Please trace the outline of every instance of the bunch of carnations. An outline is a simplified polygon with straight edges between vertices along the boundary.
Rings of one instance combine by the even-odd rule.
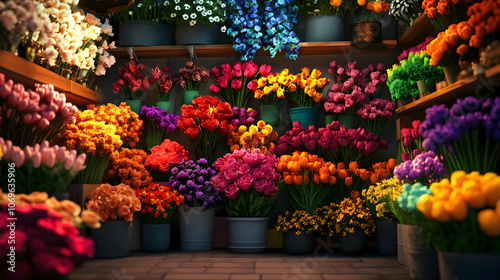
[[[307,130],[302,127],[300,121],[294,122],[291,130],[287,130],[284,135],[280,136],[278,140],[278,144],[270,149],[270,153],[276,154],[277,157],[281,157],[282,155],[294,153],[292,152],[296,151],[306,151],[310,154],[317,154],[317,141],[319,140],[320,134],[316,131],[314,126],[310,126]]]
[[[386,124],[388,120],[392,118],[394,109],[396,108],[396,103],[392,101],[384,99],[375,98],[367,103],[361,105],[361,107],[357,110],[356,114],[365,120],[365,123],[367,127],[367,131],[376,135],[381,136]]]
[[[206,158],[210,164],[215,160],[215,156],[214,152],[217,145],[227,135],[237,127],[235,123],[231,121],[233,114],[231,107],[229,103],[220,101],[217,97],[201,96],[192,101],[193,105],[183,105],[181,109],[182,113],[177,125],[189,138],[192,144],[195,154],[195,159]]]
[[[346,198],[338,204],[334,203],[317,209],[314,214],[320,217],[324,222],[322,233],[329,236],[333,236],[337,234],[344,236],[350,233],[354,233],[355,230],[360,230],[367,235],[372,235],[375,231],[375,223],[369,209],[364,204],[364,200],[358,198],[354,199]]]
[[[36,144],[33,146],[25,146],[24,149],[14,145],[10,140],[6,141],[0,137],[0,146],[4,156],[0,160],[0,168],[2,171],[0,177],[5,184],[2,185],[2,189],[7,192],[8,175],[7,170],[14,164],[16,171],[16,184],[15,193],[21,193],[28,194],[34,191],[44,191],[50,193],[56,193],[65,192],[67,186],[72,180],[84,168],[84,163],[87,155],[83,153],[78,155],[75,150],[69,151],[64,147],[60,147],[56,145],[50,147],[48,142],[44,141],[40,144]]]
[[[108,184],[103,184],[95,189],[90,194],[90,200],[85,205],[87,209],[96,212],[100,217],[102,222],[105,222],[109,220],[123,220],[130,223],[133,219],[133,213],[136,212],[141,211],[141,201],[135,196],[135,190],[129,186],[122,183],[116,186]]]
[[[407,183],[411,183],[420,182],[427,185],[431,183],[439,180],[448,176],[449,175],[444,166],[439,156],[438,157],[434,151],[428,151],[430,152],[425,152],[418,155],[411,161],[407,161],[403,162],[399,165],[394,168],[394,175],[398,180],[403,181]]]
[[[187,210],[191,207],[201,207],[203,211],[207,210],[210,208],[218,206],[222,201],[222,197],[212,184],[211,179],[216,175],[216,171],[208,163],[206,159],[202,158],[195,162],[192,160],[182,162],[173,166],[171,170],[171,175],[168,182],[173,189],[177,190],[180,195],[184,196],[184,209]]]
[[[233,115],[231,121],[238,126],[244,125],[247,126],[254,124],[258,113],[257,111],[251,108],[246,109],[244,108],[233,107],[232,110]]]
[[[120,147],[121,147],[123,142],[116,133],[117,128],[113,125],[107,124],[103,121],[96,121],[92,120],[86,121],[78,121],[74,124],[69,124],[56,140],[59,145],[67,147],[68,149],[75,150],[79,153],[86,153],[85,169],[80,172],[76,177],[76,183],[89,184],[97,184],[101,183],[110,155]]]
[[[143,92],[149,89],[150,83],[146,75],[141,72],[146,68],[144,64],[141,63],[137,64],[132,60],[122,66],[120,66],[118,71],[119,79],[112,84],[113,88],[113,93],[119,93],[121,89],[124,100],[130,100],[139,99]]]
[[[267,216],[278,195],[278,189],[275,183],[281,179],[281,175],[277,172],[277,167],[278,163],[275,155],[263,152],[257,149],[252,150],[243,148],[227,154],[217,160],[213,165],[219,173],[211,179],[214,187],[228,198],[226,209],[229,216],[244,217],[262,217]]]
[[[407,60],[408,57],[410,53],[412,53],[416,54],[426,50],[427,45],[436,37],[431,36],[427,36],[423,42],[415,46],[403,51],[398,57],[398,61]]]
[[[295,232],[296,235],[298,235],[316,232],[320,230],[320,220],[318,216],[311,214],[306,211],[302,210],[295,210],[294,212],[286,211],[284,215],[279,215],[275,227],[278,232],[286,233],[284,232]]]
[[[0,117],[2,121],[0,125],[0,137],[13,141],[13,144],[22,148],[28,145],[32,146],[45,140],[50,141],[63,130],[67,124],[71,124],[75,122],[75,115],[78,109],[70,103],[66,101],[65,95],[55,91],[52,85],[46,84],[35,84],[35,91],[30,89],[26,90],[22,84],[16,84],[11,80],[5,81],[5,75],[0,73]]]
[[[352,94],[354,91],[357,92],[365,93],[371,98],[380,98],[383,93],[387,77],[385,73],[385,66],[383,63],[371,64],[361,70],[357,70],[357,61],[349,62],[347,66],[340,65],[334,60],[329,63],[328,72],[336,84],[340,84],[338,90],[334,89],[334,91],[341,92],[348,94]],[[364,102],[364,99],[357,102],[361,103]]]
[[[353,129],[348,129],[345,127],[340,125],[338,121],[334,121],[325,128],[319,128],[318,132],[321,136],[317,142],[322,149],[324,155],[329,161],[338,163],[342,162],[347,165],[351,162],[355,161],[362,167],[370,158],[373,153],[379,149],[387,149],[388,147],[386,141],[372,133],[370,133],[361,128]]]
[[[177,75],[172,75],[170,67],[166,66],[163,71],[158,67],[151,68],[149,80],[150,84],[155,84],[156,88],[157,96],[157,103],[162,101],[167,102],[169,101],[172,90],[176,84],[178,79]]]
[[[243,125],[239,126],[238,131],[230,132],[227,143],[230,148],[231,152],[242,148],[253,149],[260,149],[264,153],[268,153],[274,146],[274,141],[276,141],[278,137],[278,133],[274,131],[272,126],[265,123],[264,121],[260,120],[255,126],[254,124],[247,126]]]
[[[142,106],[140,111],[139,116],[145,125],[145,129],[146,139],[148,149],[152,149],[153,147],[161,144],[166,137],[168,132],[174,131],[177,127],[177,122],[181,116],[173,114],[168,113],[167,110],[160,109],[155,106],[150,107]]]
[[[172,164],[177,164],[183,161],[191,160],[191,155],[183,146],[176,142],[168,139],[165,139],[162,144],[151,148],[151,154],[147,156],[144,162],[146,167],[149,171],[153,178],[155,182],[164,182],[169,180],[170,174],[170,169]]]
[[[142,128],[143,122],[136,113],[132,111],[130,107],[125,102],[121,102],[119,106],[109,103],[106,105],[101,105],[97,106],[93,104],[87,105],[87,110],[78,112],[76,118],[77,122],[94,121],[103,121],[107,124],[112,125],[116,127],[116,133],[121,139],[124,147],[128,147],[133,148],[139,140],[139,138],[142,134]]]
[[[413,120],[411,125],[413,126],[410,128],[402,128],[400,133],[401,137],[400,141],[401,145],[400,147],[401,151],[401,159],[404,163],[404,161],[413,160],[418,154],[422,153],[422,141],[423,141],[420,129],[421,122],[418,120]]]
[[[119,152],[117,151],[111,154],[110,159],[106,168],[103,180],[104,183],[108,183],[115,185],[122,183],[127,185],[135,189],[147,186],[152,182],[152,178],[146,168],[144,164],[147,154],[143,150],[122,148]]]
[[[72,222],[67,220],[61,213],[42,203],[16,203],[15,210],[16,223],[15,236],[15,243],[9,244],[6,237],[11,235],[11,229],[6,225],[12,210],[8,207],[9,201],[7,194],[0,194],[0,217],[5,225],[0,230],[0,235],[6,239],[0,245],[1,254],[0,258],[2,270],[0,274],[3,279],[12,279],[12,274],[18,279],[55,279],[69,275],[74,269],[84,263],[86,259],[94,257],[94,245],[92,239],[81,235],[79,231]],[[13,250],[16,260],[13,272],[7,269],[11,257],[7,254]]]
[[[152,183],[147,186],[135,190],[135,196],[139,203],[141,209],[139,213],[139,217],[142,223],[147,224],[164,224],[169,223],[173,213],[177,207],[184,202],[184,196],[180,195],[177,190],[173,190],[171,186],[162,186]]]
[[[441,32],[446,30],[450,25],[459,23],[459,22],[467,20],[467,11],[469,6],[473,4],[473,1],[465,0],[422,0],[422,8],[424,9],[424,13],[435,27],[437,32]]]
[[[500,254],[500,196],[500,177],[496,174],[491,172],[481,175],[477,172],[467,173],[463,171],[456,171],[451,174],[451,179],[445,179],[431,184],[430,189],[432,193],[426,194],[420,197],[416,204],[418,210],[426,218],[417,224],[427,235],[429,241],[437,250],[445,252],[485,254]]]
[[[205,67],[199,66],[195,66],[192,61],[187,61],[185,67],[178,70],[178,84],[185,90],[198,90],[202,82],[206,82],[209,77],[209,71]]]
[[[385,179],[375,184],[370,186],[362,191],[362,196],[373,217],[377,220],[389,220],[401,222],[402,220],[400,213],[396,210],[395,212],[395,203],[398,196],[402,189],[402,184],[395,178],[391,178],[389,179]]]
[[[212,84],[210,87],[210,91],[220,96],[223,101],[227,102],[232,106],[243,108],[246,108],[248,102],[252,96],[252,87],[256,86],[255,80],[261,77],[266,77],[271,74],[271,66],[264,64],[259,66],[250,60],[243,62],[237,61],[232,66],[227,63],[220,66],[220,68],[214,67],[213,66],[211,76],[216,80],[216,84]]]
[[[291,204],[294,210],[303,210],[312,215],[316,208],[326,205],[330,200],[334,191],[334,187],[336,180],[335,174],[337,170],[335,164],[328,162],[316,155],[312,155],[305,152],[296,151],[291,155],[284,155],[279,158],[278,167],[278,172],[282,173],[283,180],[281,183],[285,185],[288,192]]]
[[[500,97],[490,98],[483,100],[471,96],[463,99],[459,98],[453,106],[449,109],[444,105],[434,105],[433,107],[426,109],[426,118],[422,123],[420,127],[424,141],[422,145],[425,150],[430,150],[434,151],[442,156],[446,169],[450,172],[457,170],[463,170],[467,172],[478,171],[482,174],[490,171],[499,172],[500,164],[500,117],[498,113],[500,110]]]

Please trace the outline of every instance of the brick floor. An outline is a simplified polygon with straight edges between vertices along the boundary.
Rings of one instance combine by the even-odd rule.
[[[190,252],[175,250],[162,253],[133,252],[130,257],[114,259],[106,259],[94,258],[87,261],[70,275],[69,280],[173,280],[177,279],[200,280],[230,280],[234,279],[245,280],[270,280],[274,279],[285,280],[403,280],[410,279],[406,268],[398,264],[396,256],[383,256],[371,251],[359,256],[350,256],[337,253],[299,256],[286,254],[279,250],[270,250],[262,254],[236,254],[221,249],[204,252]]]

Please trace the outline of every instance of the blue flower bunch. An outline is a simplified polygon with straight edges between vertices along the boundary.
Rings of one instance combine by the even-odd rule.
[[[298,52],[300,47],[298,38],[293,30],[294,26],[297,22],[298,7],[290,0],[262,1],[264,0],[228,0],[229,18],[231,22],[231,26],[227,30],[228,35],[235,38],[233,45],[234,50],[238,52],[242,61],[245,61],[253,59],[258,49],[262,47],[274,57],[280,50],[287,50],[286,57],[295,60],[298,56]]]
[[[210,166],[205,158],[201,158],[196,163],[192,160],[182,162],[173,166],[171,169],[171,175],[169,179],[169,184],[182,195],[185,197],[184,206],[186,210],[192,207],[202,207],[203,211],[216,206],[222,202],[222,197],[212,184],[211,179],[216,175],[216,171]]]
[[[401,192],[398,197],[396,201],[401,209],[408,211],[411,213],[416,213],[416,204],[418,200],[422,195],[427,194],[432,195],[432,191],[427,186],[423,185],[419,182],[412,185],[408,183],[404,184]]]

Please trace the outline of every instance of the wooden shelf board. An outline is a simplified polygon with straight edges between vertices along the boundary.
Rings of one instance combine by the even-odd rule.
[[[58,75],[55,73],[41,66],[24,59],[4,50],[0,50],[0,73],[5,74],[6,79],[12,79],[14,82],[23,84],[26,89],[34,89],[35,83],[46,84],[52,84],[55,90],[65,94],[68,101],[79,107],[84,107],[88,104],[97,102],[101,99],[99,94],[75,82]]]
[[[330,42],[306,42],[302,43],[299,51],[299,55],[318,55],[340,53],[344,53],[352,50],[356,53],[386,53],[391,52],[396,48],[397,40],[388,40],[381,43],[371,44],[364,46],[353,46],[350,41]],[[140,46],[134,47],[134,52],[138,58],[146,58],[172,56],[190,56],[186,46],[176,46]],[[237,56],[231,44],[224,44],[220,45],[195,45],[194,50],[197,56],[210,57],[230,57]],[[110,51],[116,58],[128,58],[126,51],[126,47],[119,47]],[[269,52],[259,49],[256,56],[269,56]],[[286,52],[282,51],[276,55],[284,56]]]
[[[422,14],[401,36],[398,41],[398,48],[401,50],[419,44],[424,41],[426,37],[432,35],[436,35],[434,27],[425,14]]]
[[[405,115],[424,110],[434,104],[441,104],[453,102],[458,98],[476,94],[476,90],[488,90],[489,85],[484,83],[488,83],[488,81],[494,81],[500,77],[500,65],[495,66],[486,70],[484,78],[481,77],[471,76],[456,82],[451,85],[423,97],[411,103],[396,109],[396,113],[399,115]]]

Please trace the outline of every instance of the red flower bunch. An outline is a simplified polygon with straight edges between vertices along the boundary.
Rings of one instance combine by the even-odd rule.
[[[140,63],[136,65],[134,61],[130,61],[123,66],[120,66],[118,73],[120,78],[115,82],[113,84],[113,93],[119,93],[122,88],[125,100],[136,99],[145,91],[150,87],[150,83],[147,77],[141,72],[147,67]]]
[[[401,135],[400,143],[401,159],[402,161],[413,160],[417,155],[421,154],[423,150],[422,147],[422,142],[423,140],[420,129],[421,121],[417,120],[414,120],[411,125],[411,128],[402,128],[400,133]]]
[[[128,185],[133,188],[138,188],[146,186],[152,182],[152,178],[144,166],[144,162],[147,156],[145,151],[138,149],[132,149],[122,148],[120,152],[116,151],[112,154],[109,161],[104,174],[103,181],[105,183],[109,183],[113,185],[117,185],[121,183]]]
[[[163,71],[158,67],[152,68],[150,74],[149,82],[156,85],[157,97],[157,101],[169,101],[170,94],[172,89],[177,82],[178,77],[171,74],[171,70],[170,67],[166,66]]]
[[[169,223],[172,214],[178,205],[184,202],[184,196],[180,195],[177,190],[172,190],[171,186],[160,186],[157,184],[151,183],[150,185],[144,188],[135,190],[135,193],[141,203],[141,211],[139,216],[142,222],[146,224],[154,224]]]
[[[170,139],[165,139],[161,145],[154,146],[151,150],[151,154],[146,157],[145,162],[146,167],[151,173],[155,181],[168,181],[169,174],[165,173],[170,170],[171,164],[177,164],[183,161],[191,160],[191,155],[185,148],[185,147],[174,141],[168,140]],[[165,175],[167,176],[162,176],[162,172]]]
[[[223,102],[216,97],[206,96],[201,96],[192,101],[193,105],[183,105],[181,109],[182,113],[177,125],[183,132],[189,136],[196,154],[196,159],[205,158],[210,162],[213,162],[213,152],[218,142],[222,140],[222,135],[227,135],[236,129],[237,125],[231,121],[233,114],[231,106],[228,102]]]
[[[186,90],[198,90],[202,82],[206,82],[209,77],[209,71],[205,68],[201,66],[195,66],[192,61],[188,61],[185,67],[179,69],[178,78],[179,78],[178,83],[180,86]]]
[[[243,63],[239,61],[234,63],[232,67],[229,63],[224,64],[219,68],[213,66],[211,76],[216,80],[216,84],[213,84],[209,87],[211,92],[219,94],[223,100],[234,106],[241,108],[246,108],[246,106],[253,93],[249,86],[254,85],[253,87],[256,88],[256,80],[262,77],[268,77],[271,73],[271,66],[264,64],[259,67],[259,66],[250,60]]]

